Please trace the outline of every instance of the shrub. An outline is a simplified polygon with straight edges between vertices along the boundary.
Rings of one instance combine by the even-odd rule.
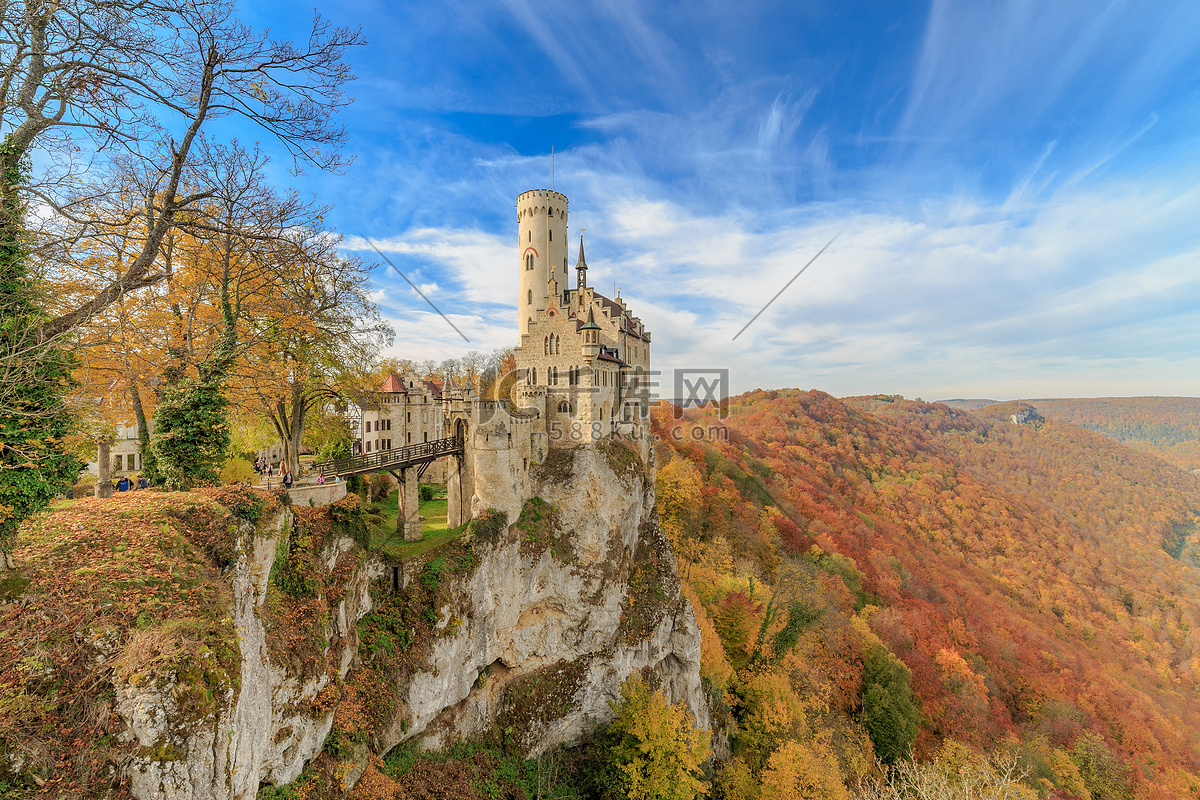
[[[220,473],[220,480],[222,484],[253,483],[254,477],[253,465],[248,461],[235,455],[226,461]]]
[[[430,484],[421,484],[419,487],[419,498],[420,502],[427,502],[434,499],[435,491],[434,485]]]
[[[268,508],[270,496],[263,492],[242,486],[233,485],[211,489],[202,490],[198,492],[207,496],[224,506],[235,516],[253,523],[257,523]]]

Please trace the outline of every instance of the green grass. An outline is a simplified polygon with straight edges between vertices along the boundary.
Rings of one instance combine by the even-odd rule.
[[[397,491],[391,492],[385,504],[384,516],[381,525],[381,534],[372,545],[391,557],[405,558],[420,554],[454,539],[465,530],[466,525],[455,528],[447,528],[447,512],[448,502],[443,488],[438,496],[431,500],[420,503],[419,512],[423,519],[421,524],[424,538],[417,542],[405,543],[396,531],[399,495]]]

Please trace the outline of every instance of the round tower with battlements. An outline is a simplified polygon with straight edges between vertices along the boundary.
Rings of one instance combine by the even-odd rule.
[[[559,296],[568,288],[567,245],[568,199],[562,194],[551,190],[535,189],[520,194],[517,199],[519,231],[518,254],[519,259],[518,334],[528,333],[532,321],[551,303],[557,305],[557,299],[548,297],[550,279],[556,280]]]

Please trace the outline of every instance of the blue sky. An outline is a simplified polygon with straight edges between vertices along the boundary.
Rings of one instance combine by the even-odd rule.
[[[1200,30],[1200,5],[1193,2],[661,2],[536,3],[526,0],[396,3],[355,0],[319,8],[337,24],[361,25],[370,44],[353,52],[355,104],[342,115],[357,161],[340,175],[288,176],[280,160],[278,178],[335,205],[331,221],[356,249],[373,240],[472,340],[465,344],[400,278],[381,269],[375,275],[379,301],[398,332],[394,355],[438,359],[514,343],[517,264],[515,198],[522,190],[549,187],[554,146],[554,186],[570,198],[572,238],[586,227],[591,282],[609,294],[615,284],[654,334],[654,364],[659,369],[729,367],[733,391],[796,386],[844,395],[883,392],[932,398],[1200,394]],[[312,9],[257,1],[244,7],[250,21],[281,35],[301,35]],[[735,342],[732,337],[828,240],[838,240]]]

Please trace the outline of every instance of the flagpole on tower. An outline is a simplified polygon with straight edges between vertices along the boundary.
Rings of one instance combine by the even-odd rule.
[[[554,190],[554,147],[552,144],[552,190]]]

